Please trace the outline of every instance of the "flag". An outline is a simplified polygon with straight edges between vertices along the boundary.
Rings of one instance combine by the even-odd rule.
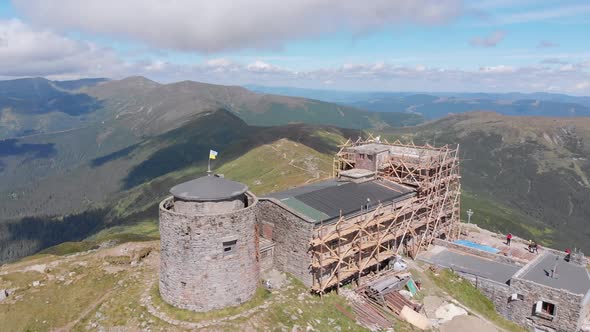
[[[211,150],[210,149],[209,159],[211,159],[215,160],[218,153],[217,151]]]

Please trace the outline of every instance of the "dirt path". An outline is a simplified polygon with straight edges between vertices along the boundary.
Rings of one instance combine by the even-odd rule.
[[[54,332],[66,332],[71,331],[73,327],[74,327],[89,314],[93,311],[101,304],[111,295],[113,290],[110,290],[110,291],[106,293],[96,301],[91,304],[86,308],[81,313],[78,318],[62,327],[51,330]]]

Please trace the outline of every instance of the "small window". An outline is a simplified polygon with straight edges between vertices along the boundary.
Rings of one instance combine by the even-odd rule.
[[[364,160],[365,158],[365,154],[359,154],[359,159]]]
[[[511,293],[510,301],[523,301],[524,299],[524,295],[522,294],[513,293],[512,295]]]
[[[545,318],[552,319],[555,315],[556,308],[555,304],[548,302],[542,301],[538,301],[535,305],[535,314],[540,317]]]
[[[374,156],[372,155],[367,155],[367,158],[371,161],[373,161]]]
[[[234,240],[230,241],[227,241],[223,242],[223,254],[226,255],[231,255],[235,249],[235,248],[237,241],[238,240]]]

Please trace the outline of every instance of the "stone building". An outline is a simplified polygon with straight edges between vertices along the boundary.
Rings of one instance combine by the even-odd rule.
[[[206,176],[177,185],[170,190],[173,196],[161,201],[160,208],[161,262],[160,271],[160,292],[163,300],[177,307],[200,312],[240,304],[251,298],[259,284],[260,272],[272,268],[291,273],[314,291],[323,293],[384,267],[398,254],[406,253],[414,256],[436,238],[456,238],[459,229],[455,227],[459,219],[459,174],[457,148],[391,144],[374,139],[347,143],[335,158],[334,178],[271,194],[258,200],[245,185],[217,176]]]
[[[563,256],[553,253],[545,253],[532,261],[517,272],[509,281],[510,297],[506,299],[507,317],[520,325],[532,327],[537,330],[546,331],[580,332],[582,327],[590,318],[590,276],[586,267],[572,262],[565,261]]]
[[[160,294],[165,301],[177,307],[197,311],[206,311],[240,304],[250,299],[259,285],[259,245],[256,219],[257,199],[243,184],[216,176],[206,176],[174,186],[170,191],[173,196],[165,199],[159,204],[161,247],[160,282]]]
[[[261,197],[257,213],[261,237],[274,242],[274,266],[297,277],[314,291],[320,293],[361,278],[366,274],[384,267],[395,256],[402,253],[414,256],[436,238],[454,238],[459,234],[455,226],[459,218],[459,173],[457,148],[407,145],[383,142],[378,139],[370,139],[366,141],[347,142],[337,154],[334,163],[334,179],[310,184]]]
[[[547,248],[539,255],[525,264],[521,260],[504,256],[442,240],[435,240],[436,247],[419,258],[429,263],[450,268],[468,280],[495,304],[497,312],[506,318],[535,331],[562,332],[590,331],[590,274],[585,260],[574,260],[566,261],[564,253]]]

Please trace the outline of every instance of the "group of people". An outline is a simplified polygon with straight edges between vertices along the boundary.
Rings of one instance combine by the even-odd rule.
[[[528,251],[532,253],[538,253],[539,245],[536,241],[530,240],[529,239],[528,246]],[[506,243],[509,247],[511,245],[512,235],[511,233],[508,233],[506,237]]]
[[[538,254],[539,245],[536,241],[530,240],[528,242],[528,251],[531,253],[536,253]],[[564,257],[565,261],[569,262],[572,258],[572,252],[569,248],[565,250],[565,255]],[[512,238],[513,237],[511,233],[506,234],[506,245],[510,246]]]
[[[528,247],[529,252],[533,253],[538,253],[538,249],[539,245],[535,241],[529,240]]]

